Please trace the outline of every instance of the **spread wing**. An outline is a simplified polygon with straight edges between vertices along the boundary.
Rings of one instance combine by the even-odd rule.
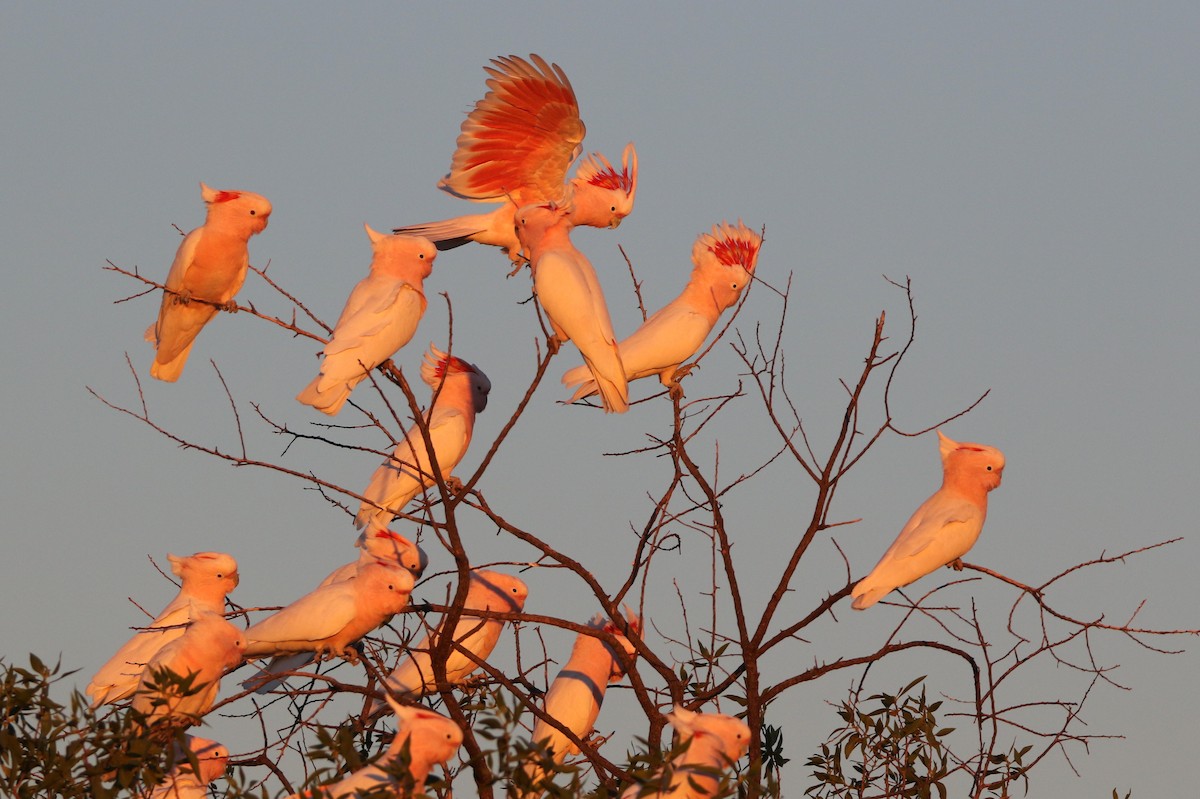
[[[489,90],[463,122],[449,173],[439,184],[442,189],[466,199],[492,202],[513,197],[519,206],[536,201],[556,200],[561,197],[568,168],[581,152],[585,131],[573,89],[563,70],[533,54],[530,62],[516,56],[498,57],[486,68]]]

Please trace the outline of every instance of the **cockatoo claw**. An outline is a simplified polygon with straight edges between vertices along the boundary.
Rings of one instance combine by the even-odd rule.
[[[563,342],[556,335],[548,337],[547,342],[547,346],[549,354],[553,355],[557,354]]]
[[[227,302],[219,306],[218,305],[219,309],[225,311],[229,313],[235,313],[238,311],[238,307],[237,302],[231,299]]]
[[[962,571],[964,568],[964,564],[961,558],[957,558],[946,565],[956,571]]]
[[[679,382],[672,382],[668,388],[669,397],[674,401],[678,401],[683,399],[684,395],[682,387]]]

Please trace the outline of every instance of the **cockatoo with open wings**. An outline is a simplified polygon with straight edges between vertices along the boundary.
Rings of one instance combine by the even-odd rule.
[[[436,242],[439,249],[448,249],[471,241],[500,247],[516,265],[522,263],[520,244],[513,231],[514,212],[523,205],[545,202],[563,203],[570,195],[577,210],[575,224],[615,228],[633,209],[637,180],[637,157],[632,142],[625,148],[620,172],[598,152],[581,162],[573,179],[565,179],[570,166],[581,153],[585,131],[574,90],[562,69],[533,54],[528,60],[512,55],[495,59],[485,68],[489,90],[462,124],[449,173],[438,183],[441,190],[475,202],[504,202],[492,212],[397,228],[395,232],[424,236]]]
[[[485,410],[491,385],[486,375],[476,366],[442,352],[432,345],[421,367],[421,378],[434,390],[434,402],[425,416],[430,440],[442,478],[446,480],[465,454],[470,443],[476,414]],[[387,527],[396,513],[414,497],[437,482],[421,429],[415,424],[396,448],[392,456],[377,468],[363,494],[365,499],[360,505],[354,524],[369,534]]]
[[[368,372],[392,356],[411,340],[428,305],[423,290],[423,280],[430,275],[438,250],[424,237],[381,234],[364,225],[373,247],[373,258],[368,276],[358,283],[352,291],[324,351],[324,358],[318,376],[297,396],[297,400],[330,415],[337,415],[357,384],[366,378]]]
[[[374,562],[359,568],[354,578],[320,587],[248,628],[245,633],[247,641],[246,657],[272,656],[300,652],[312,652],[318,655],[341,656],[353,660],[357,657],[352,645],[399,613],[408,603],[415,580],[410,572],[393,564]]]
[[[854,587],[852,607],[857,610],[868,608],[896,588],[905,586],[945,565],[961,569],[961,557],[969,551],[979,537],[986,518],[988,493],[1000,485],[1005,462],[1004,454],[994,447],[972,443],[958,443],[937,431],[944,475],[942,486],[918,508],[870,574]]]
[[[554,346],[570,339],[576,344],[594,381],[606,412],[625,412],[628,408],[628,392],[625,369],[603,293],[591,262],[571,243],[569,209],[551,204],[540,204],[522,207],[517,213],[517,231],[529,255],[535,292],[555,334]]]
[[[463,607],[467,610],[482,612],[518,613],[522,610],[528,594],[527,586],[519,578],[489,570],[475,570],[470,573],[470,582]],[[410,653],[391,673],[385,681],[384,688],[388,693],[416,700],[436,688],[437,682],[432,664],[432,653],[443,633],[444,619],[434,631],[409,648]],[[486,660],[496,645],[505,624],[504,620],[461,615],[454,630],[453,641],[482,660]],[[476,663],[456,648],[451,648],[445,664],[446,680],[450,685],[458,684],[478,668]],[[374,711],[383,710],[383,703],[376,703]]]
[[[676,372],[680,365],[698,351],[724,311],[736,303],[753,276],[762,238],[739,221],[736,225],[722,223],[697,238],[692,250],[693,267],[689,281],[680,295],[648,318],[639,329],[621,342],[618,347],[628,382],[656,374],[663,385],[674,390],[678,385]],[[570,370],[561,378],[566,386],[578,386],[572,401],[596,394],[599,388],[585,364]]]
[[[195,339],[203,327],[221,310],[235,310],[234,298],[244,283],[249,265],[248,239],[266,229],[272,208],[270,202],[259,194],[240,191],[217,191],[201,183],[201,195],[208,208],[205,224],[187,234],[178,250],[168,275],[157,321],[146,330],[145,338],[157,348],[150,375],[160,380],[174,382],[180,377]]]
[[[569,659],[553,681],[545,697],[544,712],[565,726],[580,739],[586,738],[594,728],[608,685],[624,678],[626,672],[623,664],[632,659],[636,651],[626,636],[622,635],[612,621],[598,614],[589,623],[588,627],[611,635],[616,644],[587,632],[578,634]],[[539,718],[534,727],[530,741],[543,743],[552,751],[554,762],[561,763],[569,755],[580,752],[579,747],[557,728]],[[545,775],[545,771],[532,763],[523,766],[530,785],[536,785]],[[633,632],[640,634],[641,621],[634,613],[627,612],[627,624]],[[513,788],[508,796],[529,799],[544,792],[540,790],[521,792]]]
[[[239,584],[236,559],[226,553],[200,552],[187,557],[167,556],[173,573],[181,579],[181,586],[177,595],[150,624],[147,629],[138,632],[115,653],[99,670],[86,688],[94,706],[118,701],[131,695],[137,687],[144,667],[162,647],[183,635],[187,622],[202,612],[223,614],[227,593]]]
[[[185,737],[187,747],[195,759],[198,770],[194,768],[186,753],[176,746],[174,767],[145,799],[208,799],[208,786],[224,774],[228,765],[229,753],[226,747],[212,740],[189,735]]]
[[[162,647],[147,663],[133,697],[131,705],[134,710],[145,715],[147,723],[154,724],[165,720],[186,726],[195,724],[212,708],[218,694],[220,681],[225,672],[239,664],[248,642],[243,633],[219,614],[205,611],[196,615],[180,637]],[[186,682],[190,679],[190,689],[185,691],[183,684],[176,683],[177,679]]]
[[[621,794],[621,799],[704,799],[716,794],[720,784],[721,775],[746,754],[750,743],[750,729],[745,723],[734,717],[717,713],[699,713],[677,706],[667,716],[682,743],[686,742],[687,748],[673,761],[671,770],[662,772],[660,791],[632,785]]]
[[[446,763],[460,748],[463,738],[462,730],[452,720],[426,708],[400,705],[388,696],[387,700],[397,718],[397,730],[385,753],[374,763],[364,767],[339,781],[314,790],[292,795],[289,799],[308,797],[315,799],[339,799],[382,790],[386,787],[391,790],[384,795],[405,798],[423,794],[426,779],[434,766]],[[408,776],[395,779],[386,769],[399,760],[406,749],[409,755]]]

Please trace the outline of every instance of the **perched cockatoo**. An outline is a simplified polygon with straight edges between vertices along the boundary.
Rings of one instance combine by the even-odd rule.
[[[640,328],[618,345],[627,381],[658,374],[661,384],[673,390],[678,386],[676,371],[680,365],[698,351],[724,311],[736,303],[753,276],[762,239],[739,221],[736,226],[724,222],[698,237],[692,249],[693,267],[689,281],[680,295],[646,320]],[[598,388],[588,368],[585,364],[570,370],[561,378],[566,386],[578,386],[571,401],[597,394]]]
[[[431,274],[437,250],[428,239],[416,236],[382,234],[364,225],[373,247],[373,258],[368,276],[358,283],[352,291],[324,350],[324,358],[317,376],[297,397],[298,401],[330,415],[337,415],[357,384],[366,378],[369,371],[391,357],[411,340],[427,306],[422,281]]]
[[[625,670],[621,658],[611,644],[598,637],[582,632],[577,636],[570,658],[554,680],[545,696],[544,711],[570,730],[582,740],[592,731],[608,686],[624,678]],[[554,762],[561,763],[568,755],[578,753],[580,749],[565,734],[542,719],[537,719],[531,738],[533,742],[544,742],[553,753]],[[628,659],[635,657],[635,648],[608,618],[598,615],[589,622],[589,627],[612,634]],[[546,772],[532,763],[524,766],[530,785],[536,785]],[[640,632],[641,623],[637,616],[629,611],[627,621],[631,631]],[[509,796],[529,798],[543,794],[540,790],[525,792],[510,789]]]
[[[245,632],[247,641],[246,658],[311,651],[317,655],[340,656],[353,660],[357,657],[352,645],[399,613],[408,603],[415,581],[409,571],[396,565],[374,562],[361,567],[354,578],[320,587],[251,626]]]
[[[340,781],[326,785],[314,790],[292,795],[289,799],[304,797],[331,799],[349,797],[390,786],[392,791],[386,796],[407,797],[423,794],[425,782],[434,765],[444,764],[458,751],[463,739],[462,730],[452,720],[426,708],[400,705],[389,697],[388,702],[397,718],[397,730],[385,753],[374,763],[358,770]],[[408,766],[409,778],[394,779],[385,769],[400,759],[406,747],[411,759]]]
[[[398,565],[408,570],[417,578],[421,577],[428,563],[428,557],[420,547],[403,536],[388,529],[378,529],[371,533],[361,533],[355,544],[361,550],[358,560],[344,565],[333,571],[320,583],[318,587],[353,578],[361,567],[369,563],[377,561]]]
[[[185,725],[195,724],[214,705],[219,689],[220,680],[224,673],[240,663],[248,641],[241,631],[219,614],[205,611],[196,615],[180,637],[162,647],[147,663],[132,700],[132,708],[146,716],[146,722],[152,724],[167,719]],[[185,681],[191,677],[190,689],[185,691],[180,685],[172,684],[171,674]]]
[[[227,593],[237,586],[239,579],[236,560],[226,553],[201,552],[187,557],[167,556],[174,574],[181,578],[181,586],[177,595],[151,623],[148,628],[137,633],[114,654],[99,670],[86,688],[94,707],[118,701],[131,695],[137,687],[145,665],[162,647],[183,635],[185,624],[200,612],[223,613]]]
[[[528,593],[526,584],[518,578],[489,570],[478,570],[470,572],[470,581],[463,609],[481,612],[516,613],[522,611]],[[390,694],[417,700],[437,687],[431,656],[443,632],[440,623],[434,631],[409,648],[409,654],[385,680],[384,688]],[[461,615],[453,633],[453,642],[485,661],[498,642],[506,621]],[[455,648],[451,648],[445,664],[446,682],[452,685],[458,684],[478,668],[477,664]],[[372,711],[384,710],[383,703],[377,702]]]
[[[585,131],[575,94],[563,70],[533,54],[528,61],[517,56],[497,57],[485,68],[489,90],[463,122],[449,173],[439,183],[439,188],[458,197],[478,202],[504,202],[492,212],[397,228],[395,232],[424,236],[436,242],[439,249],[449,249],[471,241],[500,247],[516,265],[523,263],[520,244],[512,229],[515,210],[530,203],[563,202],[571,195],[578,210],[575,224],[614,228],[632,211],[636,193],[637,157],[632,142],[623,151],[622,168],[619,172],[598,152],[581,161],[574,178],[567,182],[566,173],[581,151]]]
[[[194,736],[185,736],[188,748],[195,760],[198,771],[188,759],[188,754],[175,747],[175,766],[153,790],[147,795],[145,799],[207,799],[209,785],[226,773],[229,757],[228,748],[214,741]]]
[[[979,537],[986,518],[988,492],[1000,486],[1005,462],[1003,453],[996,448],[980,444],[955,442],[938,431],[939,445],[944,474],[942,487],[918,508],[870,574],[854,586],[852,607],[857,610],[868,608],[896,588],[905,586],[945,565],[961,569],[961,557],[969,551]]]
[[[381,563],[406,569],[419,579],[427,564],[427,557],[419,547],[403,536],[388,530],[380,530],[370,535],[364,534],[360,535],[357,543],[361,553],[358,560],[344,565],[332,572],[319,584],[318,588],[356,578],[361,569],[372,563]],[[287,675],[305,668],[316,658],[316,652],[304,651],[275,657],[256,674],[242,682],[242,687],[266,694],[285,681]]]
[[[421,366],[421,377],[434,391],[434,402],[425,417],[431,442],[443,480],[450,479],[452,471],[465,454],[470,443],[476,414],[485,410],[491,385],[486,375],[476,366],[442,352],[432,345]],[[369,534],[387,527],[397,512],[414,497],[436,483],[422,431],[414,424],[396,448],[392,456],[377,468],[363,494],[366,499],[360,505],[354,524]]]
[[[721,779],[719,775],[746,754],[750,743],[750,729],[744,722],[731,716],[713,713],[697,713],[677,706],[667,717],[676,731],[681,743],[687,743],[686,749],[672,762],[672,768],[661,776],[659,790],[632,784],[621,795],[621,799],[703,799],[716,795]]]
[[[218,306],[226,310],[234,310],[233,299],[244,283],[249,265],[248,239],[265,229],[272,209],[270,202],[260,194],[238,191],[217,191],[201,183],[201,195],[208,208],[205,224],[187,234],[179,248],[169,272],[158,318],[146,331],[145,338],[156,346],[156,356],[151,368],[151,376],[173,383],[182,373],[194,341],[200,330],[218,313]]]
[[[529,255],[535,291],[553,329],[558,343],[570,340],[575,342],[596,385],[606,412],[625,412],[628,408],[628,391],[625,370],[603,293],[591,263],[570,241],[569,207],[540,204],[522,207],[517,214],[517,231]]]

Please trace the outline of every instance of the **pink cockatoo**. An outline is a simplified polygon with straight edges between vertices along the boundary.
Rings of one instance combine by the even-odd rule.
[[[229,753],[226,747],[214,741],[189,735],[185,736],[187,745],[198,769],[193,767],[188,755],[175,746],[175,765],[160,783],[147,795],[145,799],[208,799],[208,786],[223,775],[228,767]]]
[[[581,162],[573,179],[566,181],[567,170],[581,153],[585,129],[574,92],[563,70],[533,54],[528,61],[517,56],[497,57],[485,68],[489,90],[463,122],[449,173],[439,183],[439,188],[458,197],[478,202],[504,202],[492,212],[397,228],[395,232],[426,236],[442,250],[473,242],[500,247],[516,265],[523,262],[520,243],[513,230],[514,211],[530,203],[563,202],[571,195],[578,210],[575,224],[614,228],[633,210],[637,180],[637,157],[632,142],[625,147],[619,173],[605,157],[595,152]]]
[[[325,799],[338,799],[390,788],[386,796],[409,797],[423,794],[426,778],[435,765],[444,765],[460,748],[463,738],[462,730],[452,720],[426,708],[400,705],[389,697],[388,702],[397,718],[397,730],[385,753],[374,763],[358,770],[340,781],[294,795],[288,799],[307,797]],[[400,759],[405,748],[409,755],[408,776],[397,780],[386,770]]]
[[[344,565],[335,570],[319,583],[318,588],[356,578],[360,570],[372,563],[381,563],[406,569],[416,578],[420,577],[428,562],[426,555],[418,546],[402,536],[389,530],[378,530],[370,535],[360,534],[357,544],[361,553],[358,560]],[[304,651],[275,657],[255,675],[243,681],[242,686],[260,693],[266,693],[273,690],[285,681],[287,675],[305,668],[316,659],[316,652]]]
[[[517,613],[523,609],[528,593],[527,585],[517,577],[487,570],[478,570],[470,572],[470,581],[463,609],[480,612]],[[436,629],[409,648],[409,654],[387,677],[384,687],[388,693],[416,700],[437,688],[431,654],[443,633],[444,620]],[[485,661],[496,645],[506,621],[462,615],[453,632],[453,642]],[[479,666],[456,647],[450,649],[445,665],[446,683],[455,686],[476,670]],[[377,712],[386,707],[378,701],[372,709]]]
[[[116,652],[99,670],[86,688],[94,707],[126,698],[136,690],[145,665],[162,647],[183,635],[186,623],[201,612],[223,613],[227,593],[239,584],[236,559],[226,553],[201,552],[187,557],[167,556],[174,574],[181,578],[181,586],[177,595],[151,623],[148,628],[137,633]]]
[[[961,557],[969,551],[979,537],[986,518],[988,493],[1000,485],[1005,462],[1003,453],[996,448],[980,444],[955,442],[938,431],[939,445],[944,474],[942,486],[915,511],[894,542],[868,576],[856,584],[852,592],[854,609],[863,610],[874,604],[896,588],[905,586],[945,565],[961,569]]]
[[[333,571],[320,583],[318,587],[353,578],[362,566],[377,561],[397,565],[408,570],[417,578],[421,577],[428,563],[428,557],[420,547],[405,537],[388,529],[379,529],[369,533],[365,532],[359,535],[356,544],[361,553],[357,560],[346,564]]]
[[[297,396],[297,400],[329,415],[336,415],[358,383],[365,379],[369,371],[390,358],[411,340],[427,306],[422,283],[431,273],[437,250],[428,239],[415,236],[381,234],[364,225],[372,244],[373,256],[369,275],[356,285],[349,297],[324,350],[324,358],[318,376]]]
[[[415,580],[410,572],[396,565],[374,562],[361,567],[354,578],[320,587],[248,628],[245,633],[247,641],[246,658],[303,652],[357,659],[352,645],[399,613],[408,603]]]
[[[631,785],[621,795],[621,799],[703,799],[714,796],[719,789],[722,773],[745,755],[750,744],[750,729],[744,722],[731,716],[713,713],[698,713],[678,706],[666,716],[676,731],[681,743],[687,743],[684,751],[673,760],[671,770],[661,773],[659,791],[647,786]]]
[[[680,365],[698,351],[724,311],[736,303],[753,276],[762,238],[739,221],[736,226],[724,222],[698,237],[692,249],[693,267],[689,281],[680,295],[645,321],[642,326],[618,345],[627,381],[658,374],[661,384],[675,391],[678,386],[676,373]],[[561,379],[566,386],[578,386],[571,401],[597,394],[598,388],[588,368],[585,364],[570,370]]]
[[[180,377],[198,332],[218,313],[218,309],[235,310],[233,299],[244,283],[249,265],[248,239],[266,228],[272,208],[266,197],[250,192],[213,190],[201,182],[201,195],[208,208],[205,224],[187,234],[179,248],[169,272],[158,318],[146,331],[145,339],[155,345],[156,353],[151,369],[152,377],[173,383]]]
[[[476,366],[442,352],[432,345],[421,366],[421,377],[434,391],[434,402],[424,418],[443,481],[450,479],[452,471],[462,459],[470,443],[476,414],[485,410],[491,385],[486,375]],[[387,527],[397,512],[414,497],[437,483],[422,431],[415,424],[396,448],[392,456],[377,468],[363,494],[365,499],[360,505],[354,524],[369,534]]]
[[[545,696],[544,707],[545,713],[561,723],[581,739],[586,738],[594,728],[608,685],[625,678],[624,663],[632,659],[636,651],[626,636],[622,635],[612,621],[598,614],[589,623],[589,627],[611,634],[624,654],[620,656],[609,642],[585,632],[579,633],[568,661],[556,677]],[[561,763],[569,755],[578,753],[580,748],[558,729],[539,718],[534,727],[530,741],[543,743],[552,751],[554,762]],[[530,785],[535,787],[547,772],[533,764],[527,764],[524,768]],[[628,628],[640,634],[641,621],[634,613],[627,612]],[[509,791],[510,797],[530,797],[542,795],[542,790],[521,792],[514,789]]]
[[[625,412],[628,408],[628,391],[625,370],[603,293],[591,262],[570,242],[569,208],[542,204],[526,206],[518,210],[517,231],[529,254],[535,292],[557,338],[553,345],[570,340],[575,342],[596,385],[606,412]]]
[[[146,664],[131,704],[134,710],[144,715],[149,725],[166,720],[186,726],[194,724],[213,707],[223,674],[240,663],[248,641],[241,631],[219,614],[205,611],[196,615],[180,637],[162,647]],[[186,683],[190,678],[190,687],[186,691],[176,679]]]

